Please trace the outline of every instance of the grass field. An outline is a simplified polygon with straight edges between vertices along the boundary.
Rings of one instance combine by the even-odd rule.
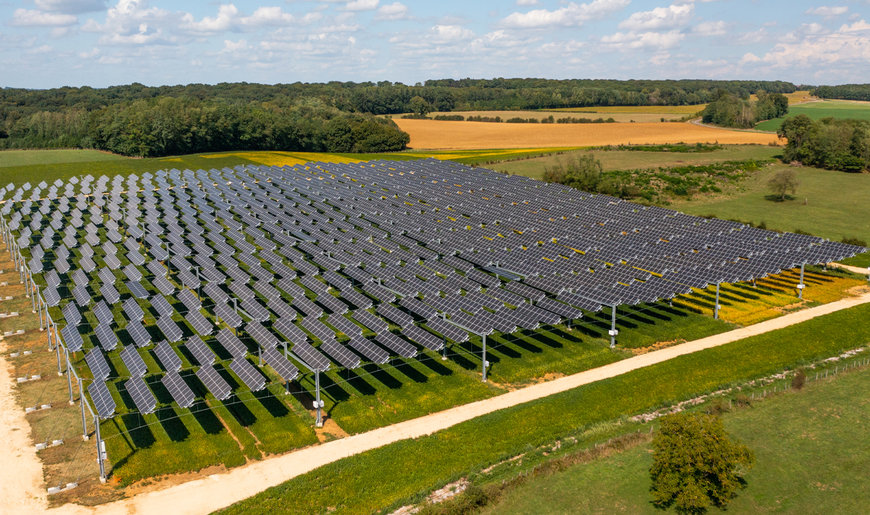
[[[776,395],[751,407],[723,415],[727,431],[754,451],[757,461],[746,477],[748,485],[728,507],[728,513],[861,513],[870,505],[870,491],[866,487],[866,476],[860,472],[870,469],[870,433],[863,424],[870,416],[870,402],[865,398],[856,398],[855,392],[870,391],[870,370],[864,369],[828,380],[812,382],[802,391]],[[504,496],[498,503],[487,507],[482,513],[517,514],[560,513],[661,513],[649,503],[649,468],[652,462],[649,445],[641,445],[622,453],[570,468],[555,474],[532,479]]]
[[[543,177],[544,168],[560,163],[564,163],[575,155],[593,154],[601,163],[604,171],[680,166],[685,165],[701,165],[720,162],[752,159],[761,160],[770,159],[781,152],[780,148],[763,145],[728,145],[720,149],[708,152],[695,152],[691,153],[671,152],[615,150],[575,150],[556,155],[552,155],[518,161],[511,161],[492,164],[487,167],[495,170],[539,179]]]
[[[330,464],[252,497],[227,509],[227,513],[271,513],[275,512],[314,513],[328,511],[335,513],[357,513],[394,508],[404,503],[418,501],[430,490],[559,438],[580,433],[586,428],[630,414],[643,412],[731,384],[769,375],[785,368],[816,360],[864,345],[870,338],[870,327],[864,322],[870,314],[870,306],[862,305],[780,330],[688,355],[549,397],[493,413],[419,439],[399,442]]]
[[[736,144],[755,143],[759,144],[778,143],[778,138],[772,134],[712,128],[687,123],[581,124],[519,124],[472,122],[444,122],[432,120],[396,119],[395,123],[412,137],[409,146],[415,149],[458,149],[596,146],[626,144],[651,144],[685,142],[690,143],[711,143]]]
[[[870,103],[866,102],[861,102],[841,100],[826,100],[822,101],[811,102],[799,105],[790,106],[787,118],[803,114],[815,120],[827,117],[841,118],[850,118],[870,121]],[[777,118],[762,122],[756,125],[756,130],[775,131],[778,129],[785,118]]]

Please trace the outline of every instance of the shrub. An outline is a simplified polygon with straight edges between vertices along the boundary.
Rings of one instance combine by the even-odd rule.
[[[791,387],[796,390],[801,390],[806,382],[806,372],[802,369],[798,369],[792,379],[791,383]]]

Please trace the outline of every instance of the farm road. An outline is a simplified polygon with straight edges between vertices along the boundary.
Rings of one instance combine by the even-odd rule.
[[[779,329],[817,317],[870,302],[870,293],[789,314],[750,326],[640,355],[594,369],[516,390],[496,397],[460,406],[426,416],[299,450],[185,483],[92,508],[70,505],[50,510],[38,510],[43,513],[121,514],[136,513],[160,513],[191,514],[208,513],[234,503],[326,464],[401,440],[423,436],[483,415],[562,392],[590,383],[612,377],[688,354]],[[34,506],[23,498],[45,498],[43,493],[30,491],[4,492],[3,501],[17,507]],[[0,434],[1,451],[8,457],[11,450],[6,448],[7,435]],[[3,433],[9,433],[9,426],[3,426]],[[6,467],[0,470],[11,471],[16,467]],[[6,477],[0,477],[0,484],[6,481]]]

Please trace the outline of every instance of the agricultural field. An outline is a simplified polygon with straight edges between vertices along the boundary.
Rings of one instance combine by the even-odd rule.
[[[412,136],[409,145],[412,149],[455,149],[568,147],[630,144],[695,143],[745,144],[779,144],[780,140],[773,134],[713,128],[687,123],[666,122],[658,123],[552,124],[520,124],[473,122],[444,122],[432,120],[395,119],[400,128]]]
[[[870,503],[870,491],[866,487],[866,478],[857,471],[870,469],[870,432],[854,430],[870,417],[870,403],[855,398],[855,392],[870,391],[870,370],[864,369],[811,383],[802,390],[774,395],[752,406],[723,415],[726,431],[755,452],[756,463],[745,477],[748,485],[728,507],[728,512],[741,513],[798,512],[859,513]],[[644,444],[614,455],[571,467],[563,471],[529,480],[486,508],[481,513],[516,514],[584,512],[588,513],[660,513],[650,503],[648,470],[652,462],[649,444]],[[541,497],[547,500],[542,507]]]
[[[865,102],[842,100],[819,100],[797,105],[790,106],[787,117],[791,117],[803,114],[815,120],[830,117],[841,119],[850,118],[870,121],[870,102]],[[767,120],[757,124],[755,128],[759,130],[775,132],[780,126],[785,118],[776,118],[778,119]]]
[[[472,116],[493,117],[499,117],[504,121],[511,118],[518,117],[526,119],[533,118],[539,120],[547,119],[551,116],[555,119],[570,117],[574,118],[605,119],[612,118],[617,123],[644,122],[651,123],[665,121],[678,121],[687,116],[694,115],[705,107],[701,106],[642,106],[608,107],[571,108],[547,110],[513,110],[509,111],[489,110],[466,111],[433,112],[426,115],[431,118],[441,115],[460,115],[466,118]],[[402,115],[393,115],[393,119],[399,119]]]

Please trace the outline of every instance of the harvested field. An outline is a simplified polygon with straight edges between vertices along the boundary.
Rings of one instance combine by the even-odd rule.
[[[552,110],[474,111],[433,112],[427,115],[431,118],[439,115],[460,115],[467,118],[471,116],[500,117],[503,121],[516,117],[541,120],[552,116],[556,119],[570,117],[576,118],[605,119],[612,118],[617,122],[661,122],[661,118],[669,119],[679,119],[687,115],[696,113],[703,109],[703,105],[699,106],[636,106],[612,108],[604,107],[554,109]],[[392,118],[400,118],[398,115]]]
[[[474,122],[445,122],[430,120],[396,119],[396,123],[411,136],[410,147],[417,149],[454,149],[594,146],[628,144],[656,144],[681,142],[698,143],[746,144],[751,143],[763,144],[778,143],[779,139],[773,134],[711,128],[685,123],[627,123],[591,124],[517,124]]]

